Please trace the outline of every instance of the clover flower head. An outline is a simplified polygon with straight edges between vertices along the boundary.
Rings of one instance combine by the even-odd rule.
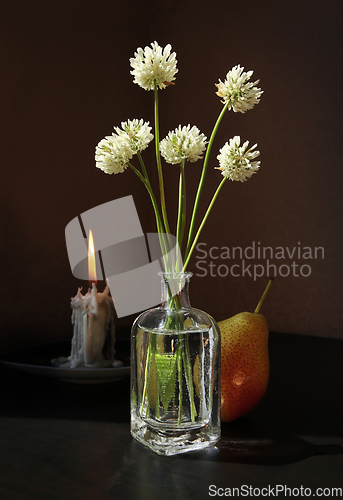
[[[240,136],[235,136],[221,148],[217,157],[220,165],[217,169],[221,170],[223,176],[228,178],[233,181],[238,181],[243,182],[245,181],[258,171],[260,165],[259,161],[251,161],[260,155],[259,151],[253,150],[256,148],[257,144],[256,144],[247,150],[249,142],[248,140],[240,147]]]
[[[112,136],[108,136],[101,140],[96,147],[95,153],[96,167],[99,168],[108,174],[116,174],[124,172],[128,165],[129,161],[132,157],[132,151],[130,147],[128,139],[125,137],[112,134]]]
[[[144,122],[143,120],[133,119],[121,123],[121,130],[118,126],[113,128],[119,137],[125,137],[128,141],[129,147],[131,148],[132,154],[136,154],[138,151],[140,152],[147,148],[149,144],[153,139],[154,137],[151,133],[152,127],[149,126],[149,122]]]
[[[233,109],[234,112],[239,112],[244,113],[248,110],[253,108],[255,104],[259,103],[260,97],[263,91],[255,86],[259,83],[259,80],[252,82],[248,81],[252,75],[253,71],[244,72],[244,68],[239,65],[232,68],[227,74],[224,83],[220,79],[218,84],[215,84],[218,89],[216,93],[218,96],[223,98],[223,103],[229,102],[228,109]]]
[[[171,45],[167,44],[164,48],[160,47],[156,41],[151,44],[151,48],[147,46],[143,49],[139,47],[133,58],[130,58],[130,64],[133,69],[130,73],[134,76],[134,82],[146,90],[154,90],[155,81],[158,88],[163,89],[172,84],[173,80],[175,80],[175,74],[179,71],[176,67],[177,61],[175,52],[171,52]]]
[[[206,136],[200,132],[196,126],[190,127],[190,125],[184,126],[179,125],[179,127],[169,133],[160,143],[160,151],[167,163],[174,164],[179,164],[181,161],[186,159],[191,162],[194,162],[201,158],[203,153],[206,148]]]

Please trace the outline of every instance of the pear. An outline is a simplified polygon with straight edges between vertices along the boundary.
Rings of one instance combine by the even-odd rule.
[[[269,334],[267,320],[259,312],[273,281],[271,278],[254,312],[243,312],[218,323],[221,335],[221,422],[230,422],[246,414],[261,400],[266,390],[269,378],[270,370],[268,347],[268,340]]]

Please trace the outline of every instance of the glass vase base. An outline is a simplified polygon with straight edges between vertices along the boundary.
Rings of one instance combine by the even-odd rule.
[[[133,438],[159,455],[170,456],[187,452],[206,449],[206,448],[214,446],[220,439],[220,432],[213,432],[207,425],[200,428],[187,430],[169,431],[164,430],[162,431],[156,430],[146,424],[135,429],[131,429],[131,434]]]
[[[203,311],[191,307],[188,294],[189,282],[192,273],[161,273],[162,283],[162,306],[145,311],[136,318],[131,330],[131,434],[139,442],[159,455],[169,456],[212,447],[216,444],[220,437],[220,333],[218,325],[212,317]]]

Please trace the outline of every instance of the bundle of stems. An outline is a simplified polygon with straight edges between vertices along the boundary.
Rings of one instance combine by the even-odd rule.
[[[129,161],[128,165],[142,181],[148,192],[152,203],[155,215],[157,228],[159,235],[162,254],[164,262],[164,267],[166,272],[185,272],[202,230],[210,213],[216,199],[220,191],[228,177],[224,176],[217,188],[210,202],[203,218],[195,234],[197,212],[198,212],[200,198],[203,187],[213,142],[223,117],[228,107],[229,102],[225,103],[213,128],[207,147],[190,223],[184,257],[182,263],[181,254],[182,246],[184,242],[185,231],[186,227],[186,195],[185,158],[181,161],[180,166],[179,187],[178,210],[176,229],[176,237],[178,249],[173,251],[174,246],[171,237],[170,226],[168,220],[163,173],[160,150],[159,117],[158,88],[155,80],[154,93],[154,114],[155,136],[155,151],[159,185],[160,205],[157,201],[151,185],[147,170],[140,152],[137,153],[141,167],[141,172]]]

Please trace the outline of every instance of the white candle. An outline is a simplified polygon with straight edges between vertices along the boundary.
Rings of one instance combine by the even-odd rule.
[[[93,343],[93,322],[94,316],[91,314],[85,314],[83,317],[83,333],[84,355],[84,361],[86,366],[90,365],[94,362]]]
[[[84,296],[83,313],[83,329],[84,355],[85,365],[95,367],[104,367],[113,365],[115,352],[114,349],[115,336],[114,319],[114,310],[113,301],[109,294],[108,281],[105,289],[103,293],[97,292],[95,283],[92,284],[92,289]]]
[[[72,315],[73,332],[71,353],[67,361],[71,368],[84,367],[84,355],[83,338],[82,319],[83,301],[84,297],[81,292],[81,288],[79,288],[77,293],[75,297],[71,299]]]
[[[113,300],[109,295],[109,287],[107,279],[105,290],[101,293],[97,291],[96,284],[96,276],[95,253],[92,233],[91,230],[89,236],[88,257],[89,279],[92,283],[92,286],[85,295],[82,295],[80,287],[75,297],[71,299],[73,332],[71,355],[67,358],[60,358],[52,360],[53,365],[73,368],[84,367],[96,368],[113,366],[115,367],[123,365],[120,361],[115,361],[114,354],[115,337],[114,310]]]
[[[117,367],[123,364],[119,361],[115,361],[115,334],[114,311],[113,299],[109,295],[109,288],[107,281],[104,292],[97,292],[95,282],[92,287],[84,296],[81,292],[80,287],[75,297],[71,299],[73,332],[71,353],[68,358],[59,358],[51,361],[56,366],[75,368],[88,367],[92,368],[109,367]]]
[[[94,361],[93,337],[94,321],[94,317],[98,315],[98,305],[96,296],[97,292],[95,287],[95,283],[93,283],[91,292],[87,293],[84,298],[82,327],[83,331],[83,339],[82,337],[84,348],[84,361],[86,366],[91,365]]]

